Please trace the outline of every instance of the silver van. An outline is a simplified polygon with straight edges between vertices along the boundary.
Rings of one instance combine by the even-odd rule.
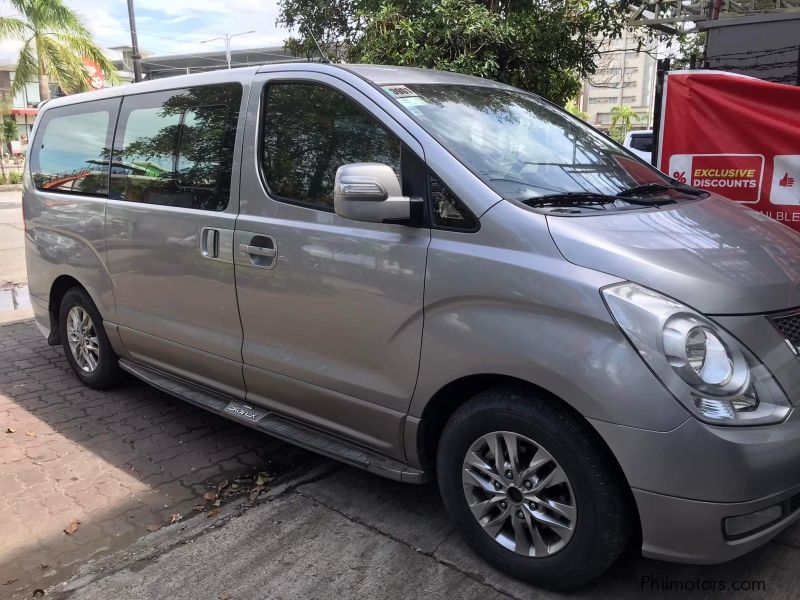
[[[385,477],[415,484],[437,479],[444,503],[468,544],[489,563],[518,578],[560,590],[578,586],[602,574],[631,542],[650,558],[712,564],[743,555],[770,540],[800,514],[800,237],[757,212],[669,179],[599,133],[537,96],[495,82],[436,71],[392,67],[305,64],[242,69],[172,78],[52,100],[39,113],[25,175],[24,209],[29,285],[38,326],[52,345],[61,344],[78,379],[95,389],[112,386],[124,370],[166,392],[255,429]]]

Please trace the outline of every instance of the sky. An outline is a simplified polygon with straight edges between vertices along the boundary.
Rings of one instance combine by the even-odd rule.
[[[134,0],[139,46],[142,51],[157,55],[198,53],[225,49],[223,40],[206,43],[201,41],[221,36],[254,30],[254,33],[232,38],[231,48],[251,48],[273,46],[281,46],[290,33],[286,30],[278,28],[275,23],[278,12],[278,0]],[[64,0],[65,4],[77,12],[93,34],[97,44],[106,48],[131,44],[126,0]],[[15,63],[17,44],[3,41],[0,45],[0,64]],[[0,0],[0,14],[11,15],[13,10],[5,0]]]

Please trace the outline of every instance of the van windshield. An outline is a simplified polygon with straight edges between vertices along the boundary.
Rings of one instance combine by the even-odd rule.
[[[694,197],[696,190],[678,184],[586,125],[535,96],[521,91],[466,85],[424,84],[384,85],[386,92],[416,118],[423,127],[502,196],[544,208],[562,207],[566,205],[600,208],[632,209],[655,203],[658,197],[666,204]],[[648,202],[634,200],[647,197]]]

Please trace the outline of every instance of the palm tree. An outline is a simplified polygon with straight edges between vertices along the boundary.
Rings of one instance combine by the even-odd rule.
[[[612,120],[611,123],[611,127],[621,132],[621,137],[624,138],[627,133],[632,127],[633,121],[641,122],[643,118],[641,114],[636,112],[629,106],[619,105],[621,106],[614,106],[611,111]]]
[[[90,33],[76,13],[64,4],[62,0],[8,0],[20,16],[0,17],[0,40],[15,40],[22,43],[17,62],[15,78],[11,88],[12,97],[24,87],[25,83],[38,79],[41,100],[50,99],[49,83],[52,78],[67,94],[89,90],[89,76],[83,60],[88,59],[98,65],[110,80],[116,79],[116,69],[95,44]]]

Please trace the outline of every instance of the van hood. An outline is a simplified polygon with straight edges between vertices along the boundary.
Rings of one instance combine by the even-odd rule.
[[[713,194],[705,199],[627,212],[585,217],[547,217],[551,235],[562,254],[570,262],[638,283],[672,297],[703,313],[711,315],[757,313],[800,307],[800,235],[787,227],[755,211]]]

